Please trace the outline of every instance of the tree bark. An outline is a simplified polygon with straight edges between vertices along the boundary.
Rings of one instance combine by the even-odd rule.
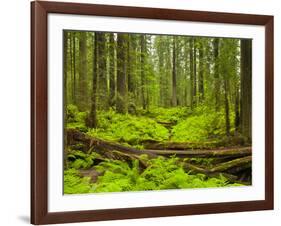
[[[218,111],[219,111],[220,105],[220,92],[219,69],[219,38],[215,38],[213,41],[214,55],[214,87],[215,105],[215,110]]]
[[[177,106],[177,80],[176,76],[177,78],[176,72],[177,74],[176,69],[176,38],[174,35],[173,40],[173,64],[172,69],[173,67],[172,72],[172,105],[173,107]]]
[[[198,85],[199,97],[199,102],[202,102],[204,99],[204,64],[205,66],[204,59],[204,46],[202,42],[202,40],[200,40],[199,57],[199,75],[198,82],[199,80]]]
[[[80,32],[79,36],[79,92],[77,100],[77,104],[80,111],[84,111],[87,110],[87,93],[88,95],[87,88],[87,44],[86,46],[87,38],[87,33],[85,32]]]
[[[73,32],[72,39],[73,45],[72,52],[73,58],[72,56],[73,60],[73,74],[72,89],[72,93],[73,91],[72,96],[73,104],[76,105],[77,105],[77,81],[76,77],[77,79],[76,62],[76,32]]]
[[[112,33],[110,33],[109,38],[109,83],[110,89],[109,100],[109,104],[112,108],[114,106],[116,93],[116,86],[115,69],[115,45],[114,34]]]
[[[193,108],[194,96],[194,87],[193,89],[194,85],[194,62],[193,64],[194,58],[193,52],[194,46],[194,38],[190,38],[189,43],[189,53],[190,69],[190,103],[191,109]]]
[[[241,108],[240,106],[241,112],[241,133],[251,141],[252,133],[252,79],[252,40],[243,39],[242,41],[241,39]]]
[[[127,98],[126,79],[126,43],[127,35],[119,33],[117,37],[117,94],[116,109],[118,113],[126,114],[127,110]]]
[[[146,55],[146,39],[145,35],[141,35],[141,67],[141,92],[142,106],[144,110],[147,109],[147,106],[145,92],[146,70],[145,72]]]
[[[194,63],[193,68],[194,72],[193,73],[193,105],[197,105],[197,61],[196,63],[197,59],[197,43],[196,39],[193,39],[193,44],[194,42],[193,47],[194,45],[193,52],[193,65]]]
[[[146,150],[146,151],[156,155],[171,156],[181,157],[188,158],[186,157],[193,158],[207,158],[228,157],[240,157],[247,156],[252,154],[252,150],[251,147],[236,147],[238,148],[219,149],[199,150],[190,150],[186,151],[182,150]]]
[[[230,125],[229,108],[228,89],[228,82],[225,74],[224,77],[224,96],[225,112],[225,121],[226,135],[229,136],[230,136]]]
[[[97,89],[97,75],[98,77],[97,69],[98,65],[97,63],[98,55],[97,36],[95,33],[94,38],[94,42],[93,65],[92,84],[92,92],[91,105],[91,109],[88,120],[88,126],[91,128],[97,128]]]
[[[96,32],[95,34],[97,37],[97,42],[98,54],[97,52],[98,58],[97,62],[98,66],[97,68],[98,76],[98,104],[99,109],[103,110],[107,110],[108,108],[108,88],[107,84],[106,67],[106,41],[105,34],[100,32]]]

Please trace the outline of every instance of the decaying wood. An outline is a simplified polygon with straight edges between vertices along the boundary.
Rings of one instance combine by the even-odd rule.
[[[233,169],[231,172],[235,172],[234,168],[239,167],[246,165],[249,169],[248,164],[251,163],[252,159],[252,157],[250,156],[245,156],[247,157],[240,158],[226,162],[216,165],[211,168],[205,168],[198,166],[194,165],[190,163],[185,162],[183,166],[184,166],[184,168],[188,170],[192,170],[199,173],[210,174],[208,173],[224,172],[228,170]]]
[[[223,147],[227,144],[229,146],[236,147],[248,145],[247,144],[244,137],[228,137],[230,138],[225,138],[221,140],[213,140],[202,142],[161,142],[153,140],[147,140],[143,142],[144,149],[163,150],[180,150],[201,149],[218,149],[219,147]]]
[[[118,151],[124,153],[138,155],[146,154],[150,157],[156,157],[160,155],[165,156],[188,157],[212,158],[219,157],[241,157],[251,155],[251,147],[242,147],[222,149],[197,150],[189,150],[185,151],[181,149],[179,150],[139,150],[132,147],[125,146],[120,144],[91,137],[87,135],[76,130],[68,130],[68,140],[74,144],[75,144],[74,140],[80,142],[87,144],[87,151],[94,146],[95,152],[102,152],[102,154],[106,154],[110,155],[111,154],[106,152],[110,151],[114,151],[112,150]]]
[[[82,177],[89,177],[91,182],[94,183],[97,181],[98,177],[104,174],[104,172],[98,172],[97,170],[93,169],[80,169],[79,172]]]
[[[206,150],[190,150],[186,151],[182,150],[146,150],[153,154],[167,156],[187,157],[209,158],[222,157],[237,157],[251,155],[251,147],[238,147],[236,148],[221,149],[213,150],[214,149]]]
[[[193,164],[187,161],[178,160],[183,166],[184,170],[188,172],[201,173],[213,177],[218,177],[223,176],[232,182],[241,182],[236,174],[251,167],[252,157],[251,158],[252,152],[251,147],[240,147],[220,149],[196,150],[182,150],[184,149],[176,150],[139,150],[132,147],[125,146],[120,144],[95,138],[87,135],[74,129],[69,129],[67,132],[68,145],[84,146],[84,151],[89,152],[93,151],[99,154],[104,158],[121,160],[129,162],[135,160],[139,160],[140,166],[143,169],[149,166],[147,159],[155,158],[159,156],[167,157],[170,156],[174,156],[182,158],[218,158],[225,159],[226,162],[222,162],[215,165],[210,168]],[[140,156],[144,154],[148,155],[147,156],[146,160]],[[182,145],[186,147],[186,142]],[[178,147],[179,143],[177,145],[172,147]]]
[[[247,156],[245,157],[236,159],[223,163],[217,165],[210,170],[212,172],[222,172],[235,167],[239,167],[252,162],[252,158],[251,156]]]

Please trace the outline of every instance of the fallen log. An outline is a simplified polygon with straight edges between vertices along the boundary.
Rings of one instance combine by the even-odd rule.
[[[241,167],[242,166],[247,165],[252,162],[252,156],[245,156],[247,157],[239,158],[235,159],[230,161],[219,164],[215,166],[211,169],[210,168],[210,172],[223,172],[230,169],[237,167]]]
[[[93,150],[93,149],[97,152],[101,152],[102,154],[106,154],[110,155],[109,151],[117,151],[128,154],[140,155],[145,154],[149,156],[147,157],[153,158],[159,156],[159,155],[164,156],[172,156],[189,158],[196,157],[201,158],[234,157],[239,157],[250,156],[252,153],[251,147],[243,147],[229,148],[219,149],[197,150],[186,150],[188,151],[180,150],[139,150],[135,148],[119,144],[114,142],[108,141],[103,140],[89,136],[76,130],[71,129],[67,131],[69,144],[75,144],[75,142],[83,142],[87,146],[87,150]]]
[[[240,147],[235,148],[218,149],[214,150],[213,149],[207,150],[190,150],[186,151],[182,150],[146,150],[146,151],[157,155],[170,156],[182,157],[186,157],[193,158],[191,157],[206,158],[225,157],[238,157],[251,155],[252,153],[251,147]]]
[[[252,167],[252,163],[250,162],[247,163],[239,166],[237,166],[226,171],[231,174],[235,174],[240,173],[240,172],[251,168]]]
[[[147,140],[142,142],[143,145],[145,149],[160,150],[181,150],[200,149],[217,149],[221,147],[223,148],[226,146],[239,147],[247,145],[249,145],[245,140],[245,138],[241,137],[237,137],[233,136],[235,137],[228,137],[221,140],[211,140],[203,142],[161,142],[153,140]]]
[[[221,172],[211,172],[211,170],[203,168],[199,166],[198,166],[188,163],[185,162],[183,165],[184,170],[188,172],[197,173],[205,174],[206,175],[210,177],[221,178],[221,176],[225,177],[227,180],[234,183],[238,181],[238,177],[235,175],[229,173]]]
[[[67,132],[67,137],[69,144],[75,144],[75,142],[83,142],[87,146],[87,150],[93,150],[98,153],[103,154],[107,153],[109,155],[111,154],[110,151],[117,151],[128,154],[133,154],[138,155],[147,154],[149,158],[153,158],[157,157],[157,155],[146,150],[139,150],[135,148],[126,146],[116,143],[110,141],[100,140],[102,139],[92,137],[86,134],[85,134],[73,129],[69,129]]]
[[[211,177],[216,177],[221,174],[229,180],[233,182],[237,181],[237,176],[232,174],[240,172],[251,167],[252,157],[251,147],[242,147],[222,149],[196,150],[191,150],[187,151],[181,150],[140,150],[112,142],[103,140],[89,136],[79,131],[71,129],[67,131],[68,144],[73,145],[82,142],[85,146],[88,153],[94,151],[100,154],[105,158],[113,159],[117,159],[127,161],[138,159],[142,168],[147,168],[148,166],[147,160],[142,159],[140,155],[146,154],[148,157],[148,159],[155,158],[159,156],[165,156],[163,157],[173,156],[189,158],[196,157],[200,158],[204,157],[213,158],[232,158],[229,161],[220,163],[216,165],[211,168],[207,168],[192,164],[187,162],[183,162],[179,160],[179,163],[182,163],[185,170],[189,172],[190,171],[197,173],[201,173],[207,175]]]

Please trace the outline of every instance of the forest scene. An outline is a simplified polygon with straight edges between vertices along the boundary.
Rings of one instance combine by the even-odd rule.
[[[63,36],[64,144],[64,194],[74,194],[108,192],[148,191],[157,190],[208,188],[252,185],[252,39],[145,34],[79,31],[63,30]]]

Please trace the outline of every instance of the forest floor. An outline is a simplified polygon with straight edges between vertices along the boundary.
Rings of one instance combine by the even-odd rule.
[[[98,123],[98,128],[92,129],[87,127],[85,123],[87,112],[80,112],[72,105],[67,108],[68,121],[66,133],[67,141],[65,152],[64,191],[66,194],[83,193],[133,191],[190,188],[217,187],[251,185],[251,170],[252,152],[251,145],[242,137],[235,133],[235,128],[231,129],[231,136],[226,136],[224,130],[224,112],[215,112],[203,107],[191,110],[187,108],[172,108],[168,109],[156,108],[148,111],[138,110],[138,114],[132,115],[128,114],[124,115],[118,114],[112,110],[105,112],[99,112]]]

